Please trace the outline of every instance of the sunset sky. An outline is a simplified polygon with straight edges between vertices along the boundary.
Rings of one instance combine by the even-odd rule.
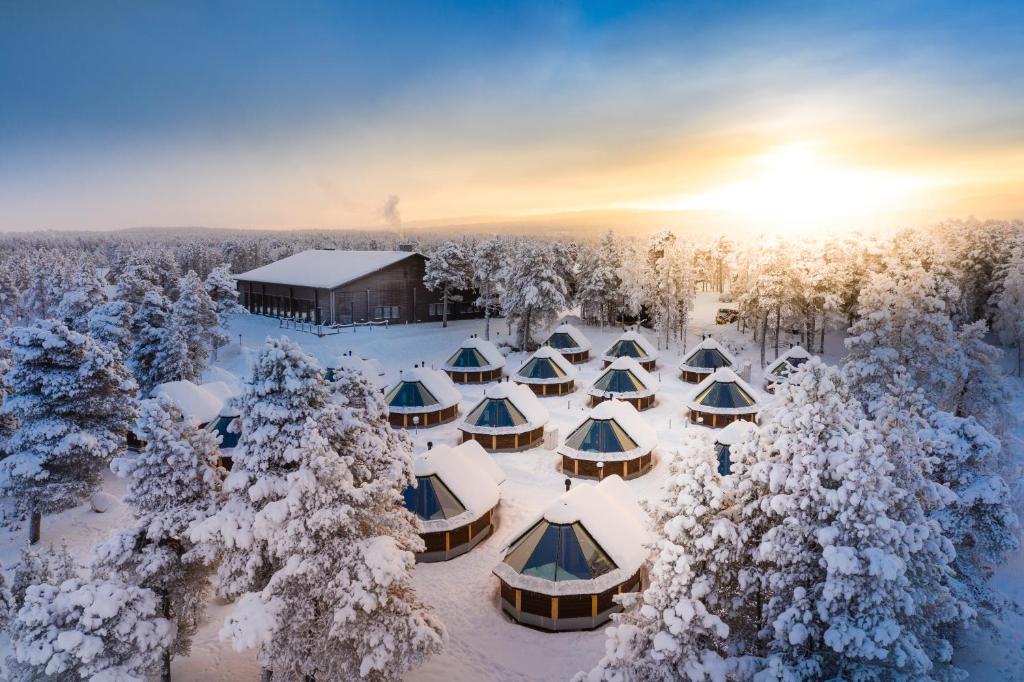
[[[387,198],[396,195],[403,220],[413,225],[549,223],[584,226],[650,226],[820,230],[890,227],[953,217],[1024,217],[1024,3],[943,2],[829,3],[524,3],[104,2],[8,0],[0,4],[0,230],[194,226],[274,228],[385,227]]]

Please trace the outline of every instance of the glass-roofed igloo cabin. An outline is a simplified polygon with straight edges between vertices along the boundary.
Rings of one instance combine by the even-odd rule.
[[[448,422],[456,418],[461,395],[451,380],[445,373],[424,367],[416,367],[401,372],[399,381],[386,392],[385,399],[389,412],[389,422],[393,427],[402,428],[430,427]]]
[[[650,371],[655,368],[658,353],[654,346],[639,332],[630,330],[625,332],[607,349],[602,357],[605,368],[613,363],[616,359],[624,357],[631,358],[640,364],[645,370]]]
[[[447,361],[443,369],[455,383],[483,383],[498,380],[502,377],[505,359],[497,347],[488,341],[476,337],[472,337],[465,340],[455,352]]]
[[[577,376],[577,370],[558,350],[549,346],[542,346],[516,372],[511,379],[517,383],[527,386],[537,395],[542,397],[553,396],[558,396],[570,393],[575,389],[575,380]]]
[[[407,487],[403,493],[406,508],[418,516],[422,524],[421,536],[426,549],[416,555],[416,560],[422,562],[446,561],[469,551],[492,534],[495,526],[495,511],[500,499],[499,486],[505,479],[505,474],[477,442],[470,441],[455,447],[440,445],[417,456],[414,461],[416,485]]]
[[[504,559],[493,571],[500,581],[500,598],[502,609],[519,623],[551,631],[563,631],[593,629],[608,621],[611,615],[622,608],[613,602],[614,595],[641,590],[642,586],[641,570],[647,553],[645,546],[649,538],[642,512],[622,479],[613,475],[597,484],[582,483],[563,494],[518,533],[504,550]]]
[[[680,373],[680,378],[689,383],[698,383],[703,380],[717,369],[723,367],[736,367],[737,363],[734,357],[714,339],[709,336],[701,341],[689,354],[679,367]]]
[[[718,473],[723,476],[731,474],[731,447],[749,437],[756,426],[751,422],[739,420],[734,422],[717,432],[714,443],[715,454],[718,464]]]
[[[240,441],[241,433],[241,422],[239,410],[229,400],[220,412],[217,418],[207,424],[205,429],[219,438],[219,448],[221,455],[221,464],[226,470],[231,470],[234,456],[234,450]]]
[[[463,441],[476,440],[488,451],[518,451],[535,447],[543,441],[545,424],[550,420],[548,411],[528,387],[508,382],[501,382],[488,387],[483,398],[467,415],[460,427]]]
[[[591,406],[595,406],[607,400],[614,399],[626,401],[638,410],[645,410],[655,403],[655,395],[659,385],[656,379],[631,357],[621,357],[611,363],[594,382],[588,391]]]
[[[777,384],[785,380],[797,368],[806,362],[811,356],[805,349],[798,345],[789,349],[766,367],[764,373],[764,388],[769,393],[774,393]]]
[[[555,329],[544,343],[559,351],[569,363],[578,364],[588,362],[592,345],[585,335],[575,326],[568,324],[562,324]]]
[[[690,400],[687,405],[691,422],[714,428],[720,428],[738,420],[755,422],[760,409],[757,392],[729,368],[719,368],[695,387]]]
[[[601,479],[613,475],[618,475],[625,479],[637,477],[650,470],[652,462],[652,452],[657,442],[656,433],[631,404],[617,400],[608,400],[593,408],[587,416],[571,430],[557,451],[562,457],[562,473],[569,475],[587,478]]]

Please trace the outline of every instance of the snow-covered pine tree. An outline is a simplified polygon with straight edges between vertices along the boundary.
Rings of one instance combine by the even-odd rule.
[[[953,563],[957,595],[974,609],[983,624],[990,624],[1005,602],[989,583],[995,568],[1004,562],[1007,554],[1018,548],[1019,521],[1013,510],[1010,490],[1000,473],[1002,448],[1000,442],[972,417],[963,418],[935,409],[927,416],[930,427],[925,437],[934,455],[935,466],[934,479],[955,493],[955,499],[934,513],[957,552]]]
[[[411,584],[412,552],[421,547],[414,522],[400,503],[400,490],[412,478],[408,451],[382,451],[390,443],[378,392],[357,375],[340,371],[338,404],[331,403],[323,377],[313,359],[288,340],[270,341],[258,357],[239,404],[243,422],[242,436],[226,486],[227,501],[215,515],[195,527],[191,536],[205,542],[220,559],[219,588],[226,596],[244,594],[224,630],[239,647],[260,646],[260,663],[282,679],[394,679],[440,647],[443,630],[434,617],[417,601]]]
[[[1017,346],[1017,376],[1024,376],[1024,244],[1016,249],[1006,266],[999,290],[993,294],[990,304],[995,308],[994,327],[1002,342],[1008,346]]]
[[[28,588],[33,585],[49,582],[51,573],[49,563],[46,555],[42,555],[32,547],[22,547],[20,554],[20,558],[14,569],[11,586],[11,592],[14,605],[14,614],[23,605]]]
[[[449,301],[460,301],[462,296],[458,292],[468,287],[471,281],[472,269],[470,262],[463,248],[458,242],[449,241],[444,243],[432,253],[426,264],[423,282],[425,287],[432,292],[440,292],[442,297],[442,326],[447,327]]]
[[[13,594],[7,583],[6,575],[2,564],[0,564],[0,631],[6,630],[9,622],[14,616],[16,612],[15,604]]]
[[[136,457],[115,459],[111,467],[117,475],[128,480],[128,490],[123,500],[134,512],[137,524],[95,547],[93,553],[93,575],[113,577],[130,584],[153,590],[160,600],[160,614],[175,624],[175,637],[164,658],[164,679],[169,681],[171,655],[188,655],[192,636],[204,612],[211,570],[194,551],[187,531],[192,524],[209,516],[217,506],[222,472],[217,465],[219,452],[215,436],[207,431],[195,429],[172,400],[162,397],[141,402],[136,432],[146,445]]]
[[[217,318],[217,327],[211,331],[215,349],[230,341],[227,331],[228,319],[231,314],[246,313],[245,309],[238,303],[239,294],[237,285],[231,276],[230,264],[222,263],[211,270],[204,283],[206,291],[215,306]]]
[[[500,308],[500,272],[508,256],[509,246],[506,240],[495,237],[491,239],[479,242],[474,249],[471,258],[472,284],[478,293],[478,297],[474,304],[484,311],[485,323],[485,339],[490,341],[490,321],[493,312]]]
[[[964,374],[963,356],[946,302],[947,290],[953,285],[917,264],[905,266],[895,262],[888,270],[872,275],[863,286],[858,301],[859,318],[853,325],[845,342],[848,352],[844,362],[844,369],[854,393],[865,406],[883,395],[895,367],[902,366],[907,371],[914,385],[924,390],[931,401],[943,409],[949,406]]]
[[[29,587],[23,605],[9,627],[14,654],[7,662],[12,681],[27,682],[43,679],[78,680],[142,680],[157,669],[163,652],[173,639],[173,624],[157,615],[157,598],[151,591],[115,581],[70,579],[57,586],[43,583]]]
[[[517,325],[519,333],[519,345],[521,349],[528,350],[534,347],[532,329],[542,328],[551,323],[568,305],[566,284],[559,273],[554,255],[549,246],[527,241],[519,244],[510,255],[501,273],[503,295],[502,308],[505,315]]]
[[[0,316],[9,319],[16,319],[19,314],[19,307],[18,303],[21,296],[14,279],[7,264],[0,268]]]
[[[191,371],[187,344],[182,335],[180,327],[172,317],[169,301],[157,289],[150,289],[144,296],[133,318],[134,343],[129,354],[128,363],[138,382],[140,393],[143,397],[149,396],[156,385],[170,381],[195,378]]]
[[[108,298],[105,288],[106,284],[91,268],[84,268],[77,272],[70,283],[70,287],[63,295],[54,312],[55,317],[65,323],[70,329],[82,333],[89,333],[89,316],[92,311],[107,302]]]
[[[970,324],[962,325],[957,336],[964,359],[965,365],[960,384],[957,388],[951,411],[961,417],[974,417],[990,432],[998,434],[1002,432],[1009,418],[1008,408],[1011,398],[1001,365],[1003,350],[984,341],[989,329],[984,319]]]
[[[115,299],[97,306],[90,312],[87,323],[88,327],[87,331],[94,339],[101,343],[118,350],[122,357],[128,357],[132,344],[132,307],[127,301]]]
[[[18,418],[13,414],[3,411],[2,406],[7,399],[9,391],[3,378],[9,371],[12,365],[10,348],[5,344],[0,344],[0,460],[8,455],[8,441],[18,427]]]
[[[142,303],[147,292],[154,289],[158,289],[160,278],[149,263],[142,258],[136,256],[131,259],[117,278],[115,292],[115,298],[128,303],[132,308],[133,314]]]
[[[839,372],[812,358],[778,390],[778,404],[763,422],[758,443],[764,448],[750,472],[769,490],[766,498],[757,502],[755,513],[766,513],[771,527],[762,536],[754,557],[759,566],[768,596],[763,612],[768,642],[762,679],[888,679],[928,675],[934,664],[908,624],[916,609],[906,573],[917,531],[888,516],[902,495],[891,479],[892,469],[874,426],[865,419]]]
[[[610,230],[597,247],[588,249],[581,254],[581,264],[576,295],[576,300],[580,305],[588,319],[597,319],[602,326],[613,320],[613,314],[621,303],[621,282],[617,273],[621,265],[619,258],[619,246]]]
[[[651,237],[648,243],[647,260],[652,280],[649,285],[651,311],[661,344],[666,349],[674,338],[682,338],[685,351],[685,333],[695,293],[693,279],[693,256],[689,248],[669,230],[662,230]]]
[[[70,330],[62,323],[43,319],[31,327],[21,327],[10,330],[6,338],[12,349],[13,365],[5,380],[10,393],[1,410],[18,418],[19,426],[8,442],[9,456],[0,462],[0,480],[22,514],[31,514],[30,536],[33,542],[38,539],[38,525],[41,514],[59,512],[81,503],[98,489],[102,472],[112,457],[125,448],[125,435],[134,417],[133,396],[135,384],[116,353],[99,345],[90,337]]]
[[[689,449],[673,459],[662,502],[654,510],[655,537],[653,563],[648,573],[648,586],[642,593],[621,596],[624,612],[614,617],[615,625],[607,630],[606,653],[597,666],[582,678],[590,682],[672,682],[678,680],[725,680],[730,675],[733,662],[727,648],[738,588],[741,543],[737,527],[729,517],[730,498],[722,487],[708,437],[697,437],[691,443]]]
[[[183,379],[198,381],[207,365],[211,354],[217,343],[216,332],[220,324],[215,304],[207,292],[202,281],[192,270],[180,278],[178,285],[178,297],[172,307],[170,328],[177,328],[185,340],[187,361],[181,372]]]

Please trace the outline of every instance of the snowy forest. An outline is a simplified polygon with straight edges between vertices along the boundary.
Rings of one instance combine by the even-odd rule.
[[[270,680],[571,679],[581,682],[840,680],[1020,679],[1024,563],[1020,563],[1024,317],[1024,222],[955,221],[881,237],[852,234],[817,240],[698,238],[670,231],[572,241],[510,235],[413,234],[411,247],[427,256],[425,284],[442,301],[469,291],[480,318],[346,332],[325,340],[279,329],[277,321],[245,312],[232,276],[308,249],[394,250],[403,239],[397,232],[184,232],[56,233],[0,236],[0,486],[3,490],[0,589],[0,650],[4,680],[256,679]],[[495,605],[497,587],[489,567],[466,569],[475,553],[437,564],[417,564],[423,522],[403,504],[403,492],[416,482],[414,458],[443,436],[389,426],[386,396],[376,377],[330,362],[352,348],[382,363],[391,379],[423,358],[439,365],[467,335],[492,340],[508,359],[523,362],[567,319],[601,341],[638,328],[666,358],[682,358],[709,333],[748,364],[747,381],[796,345],[812,356],[777,383],[750,430],[729,449],[727,474],[714,454],[715,430],[685,421],[684,385],[671,362],[661,363],[655,471],[628,483],[642,504],[648,529],[640,590],[617,595],[610,625],[589,633],[541,633],[513,623]],[[534,451],[496,457],[513,479],[503,485],[499,527],[505,536],[569,482],[550,459],[530,459]],[[237,380],[232,402],[239,439],[227,469],[219,434],[196,424],[160,385]],[[971,651],[1002,651],[999,660],[971,661]],[[572,417],[583,408],[560,396],[557,409]],[[469,571],[482,589],[457,595]],[[480,547],[502,549],[496,536]]]

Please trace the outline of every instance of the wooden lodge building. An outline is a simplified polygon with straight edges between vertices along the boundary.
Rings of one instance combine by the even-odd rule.
[[[314,324],[331,325],[387,321],[391,324],[441,320],[443,309],[441,293],[429,291],[423,284],[427,256],[411,251],[361,251],[316,249],[301,252],[236,276],[240,302],[250,313],[297,319]],[[479,314],[470,304],[449,301],[449,318],[475,317]],[[470,301],[475,297],[465,296],[463,300]]]

